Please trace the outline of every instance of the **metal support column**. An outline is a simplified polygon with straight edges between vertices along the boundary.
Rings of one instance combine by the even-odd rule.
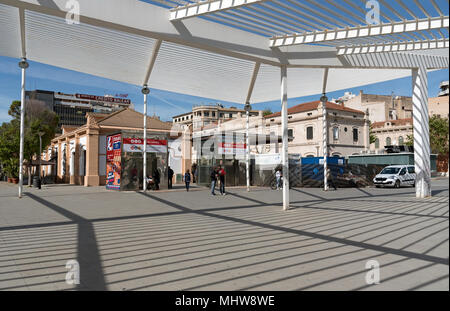
[[[144,193],[147,189],[147,156],[146,158],[147,152],[146,153],[147,145],[147,101],[148,95],[150,92],[149,88],[145,84],[142,89],[142,93],[144,96],[144,107],[143,134],[143,186]]]
[[[287,79],[287,66],[281,66],[281,94],[282,116],[282,157],[283,179],[283,208],[286,212],[289,208],[289,170],[288,147],[288,115]]]
[[[320,99],[322,106],[322,112],[323,126],[322,130],[323,134],[323,154],[324,160],[323,158],[324,182],[324,191],[329,191],[328,182],[328,167],[327,163],[328,151],[328,128],[327,113],[327,109],[326,104],[327,106],[328,99],[326,95],[326,91],[328,76],[329,69],[325,67],[323,83],[323,87],[322,91],[323,95]]]
[[[249,102],[248,101],[245,105],[244,109],[246,112],[246,178],[247,192],[251,191],[250,190],[250,149],[249,128],[249,120],[250,116],[251,106]]]
[[[320,100],[322,104],[322,110],[323,116],[322,114],[323,124],[323,159],[324,181],[324,191],[328,191],[329,190],[328,183],[328,171],[327,173],[328,168],[327,164],[328,150],[328,130],[327,115],[327,111],[326,104],[328,100],[324,93]]]
[[[19,167],[19,192],[18,194],[19,198],[22,198],[23,190],[23,172],[24,150],[24,135],[25,101],[25,92],[26,74],[26,70],[29,66],[28,62],[27,62],[26,58],[21,58],[23,59],[19,62],[19,66],[21,69],[22,74],[21,87],[21,104],[20,127],[20,144]],[[31,176],[27,177],[31,179]]]
[[[413,69],[412,73],[413,87],[413,92],[412,101],[413,105],[414,135],[414,153],[416,180],[416,198],[424,198],[432,196],[431,187],[430,141],[428,103],[428,85],[427,70],[425,66],[421,66],[417,69]]]

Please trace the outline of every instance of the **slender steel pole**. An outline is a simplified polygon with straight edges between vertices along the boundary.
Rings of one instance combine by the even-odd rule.
[[[249,111],[247,108],[246,115],[246,174],[247,192],[251,191],[250,190],[250,171],[249,173],[250,165],[250,151],[249,128]]]
[[[289,174],[288,151],[288,111],[287,104],[288,106],[287,97],[287,67],[282,65],[281,70],[281,94],[282,116],[282,158],[283,180],[283,208],[286,212],[289,208]]]
[[[146,175],[147,167],[147,156],[146,158],[147,152],[146,153],[147,145],[147,98],[150,91],[147,86],[148,85],[144,85],[142,92],[144,95],[144,117],[143,124],[144,122],[143,137],[143,191],[145,192],[147,189],[147,173]]]
[[[26,58],[22,58],[21,62],[19,62],[19,66],[22,72],[21,87],[21,103],[20,126],[20,144],[19,167],[19,190],[18,197],[22,199],[23,189],[23,172],[24,150],[24,139],[25,105],[25,92],[26,74],[26,70],[29,66]]]
[[[41,182],[41,167],[42,163],[41,165],[42,149],[42,135],[39,134],[39,142],[40,146],[39,161],[39,179]]]

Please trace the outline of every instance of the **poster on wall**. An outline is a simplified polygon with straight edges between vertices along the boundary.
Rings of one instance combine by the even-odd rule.
[[[147,139],[147,153],[167,153],[168,147],[168,142],[167,140],[163,140]],[[142,152],[143,148],[143,144],[144,140],[139,138],[124,138],[123,141],[123,151],[126,152]]]
[[[107,164],[106,171],[107,175],[106,180],[106,188],[114,190],[120,190],[121,168],[121,134],[116,134],[118,135],[107,136],[107,153],[106,160]]]

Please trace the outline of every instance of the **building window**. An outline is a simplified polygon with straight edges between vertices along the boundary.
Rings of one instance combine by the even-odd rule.
[[[220,113],[220,118],[223,118],[224,116],[224,114],[222,113]]]
[[[400,146],[404,145],[404,139],[401,135],[398,140]]]
[[[212,117],[216,117],[216,113],[214,112],[212,112]]]
[[[380,148],[380,142],[378,138],[376,138],[375,143],[375,148],[378,149]]]
[[[294,139],[294,130],[292,129],[288,129],[288,139],[292,139],[290,140]]]
[[[209,111],[206,111],[203,113],[205,117],[209,117]]]
[[[229,115],[229,118],[233,118],[233,114],[231,112]]]
[[[391,139],[392,138],[388,137],[386,139],[386,146],[391,146]]]
[[[354,142],[358,142],[358,130],[359,129],[355,128],[353,130],[353,140]]]
[[[339,140],[339,129],[338,127],[334,127],[333,130],[333,139],[335,140]]]
[[[313,128],[311,125],[309,128],[308,126],[306,130],[307,134],[307,140],[312,140],[313,138]]]
[[[312,113],[307,113],[307,116],[312,116]]]

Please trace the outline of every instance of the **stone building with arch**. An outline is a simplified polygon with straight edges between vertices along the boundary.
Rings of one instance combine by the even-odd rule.
[[[413,131],[413,122],[412,118],[408,118],[408,119],[390,120],[383,122],[376,122],[372,124],[372,134],[376,136],[376,141],[370,145],[370,150],[374,153],[383,153],[385,149],[385,146],[398,146],[405,145],[407,141],[409,135],[412,135]]]

